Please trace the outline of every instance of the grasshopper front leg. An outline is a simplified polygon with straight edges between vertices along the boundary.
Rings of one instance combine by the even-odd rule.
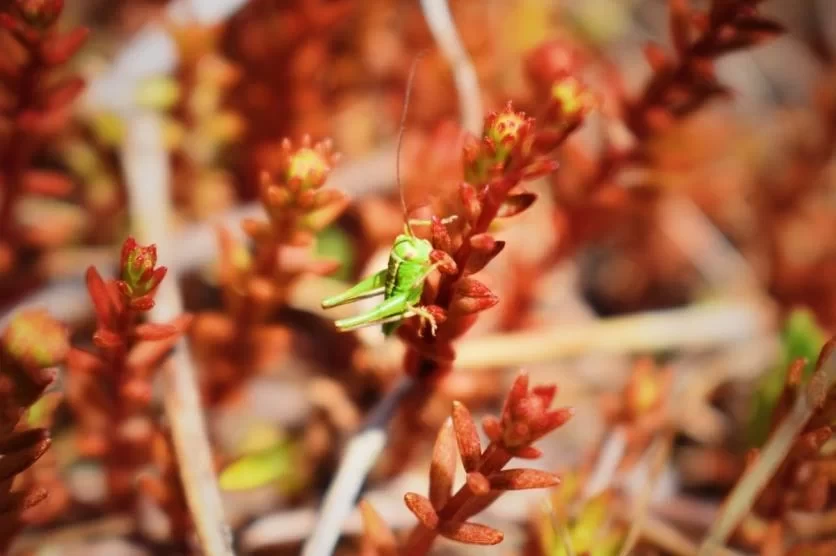
[[[330,308],[383,294],[385,287],[385,282],[387,271],[388,270],[384,269],[364,279],[354,286],[342,293],[324,299],[321,304],[324,309]]]
[[[437,330],[437,323],[435,318],[429,310],[421,306],[410,306],[409,315],[417,315],[421,320],[421,326],[418,331],[418,337],[422,336],[423,327],[428,323],[430,326],[431,335],[435,337]]]

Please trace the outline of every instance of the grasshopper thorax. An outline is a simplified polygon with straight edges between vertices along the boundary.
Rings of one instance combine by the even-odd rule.
[[[432,245],[429,241],[406,234],[401,234],[396,239],[392,248],[392,257],[402,262],[428,263],[430,259],[430,255],[433,249]]]

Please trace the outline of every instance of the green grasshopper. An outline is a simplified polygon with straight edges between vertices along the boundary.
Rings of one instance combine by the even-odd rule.
[[[343,293],[324,299],[321,306],[326,309],[383,294],[384,300],[372,310],[358,316],[337,320],[334,325],[342,332],[364,327],[382,324],[384,335],[389,336],[399,327],[403,320],[418,315],[424,324],[430,323],[432,335],[436,333],[437,325],[433,315],[424,307],[419,306],[425,281],[442,263],[432,263],[431,256],[434,248],[429,241],[415,236],[412,230],[412,224],[430,224],[432,221],[406,220],[404,233],[397,236],[390,252],[387,268],[367,277]],[[400,180],[400,150],[409,99],[411,84],[418,58],[412,67],[408,81],[407,90],[396,157],[396,172],[403,210],[406,215],[406,205]],[[456,215],[441,221],[446,224],[454,220]]]
[[[431,262],[432,245],[429,241],[415,236],[412,231],[411,223],[425,224],[429,221],[407,221],[404,233],[397,237],[390,252],[387,268],[368,277],[343,293],[322,300],[322,308],[330,308],[383,294],[384,300],[369,312],[353,317],[342,319],[335,322],[336,327],[341,331],[348,331],[368,326],[382,324],[384,335],[390,336],[407,317],[419,316],[423,324],[429,322],[433,336],[437,329],[436,321],[427,309],[418,305],[422,296],[424,283],[431,273],[440,266],[440,262],[435,263]],[[456,216],[441,221],[446,224],[456,218]]]

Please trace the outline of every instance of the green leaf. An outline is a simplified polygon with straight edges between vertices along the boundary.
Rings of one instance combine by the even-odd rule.
[[[605,524],[611,496],[610,492],[604,492],[587,501],[584,505],[571,527],[571,538],[573,547],[580,553],[594,549],[596,539],[600,537],[601,530]]]
[[[354,257],[354,246],[348,234],[342,229],[336,226],[331,226],[321,231],[317,236],[316,245],[316,254],[320,257],[327,259],[335,260],[340,262],[340,269],[331,276],[336,279],[346,281],[350,280],[353,275]]]
[[[813,313],[807,309],[796,309],[789,315],[784,325],[781,340],[782,344],[780,357],[775,366],[763,376],[753,397],[750,417],[748,438],[751,446],[756,447],[761,446],[767,439],[775,406],[784,388],[788,367],[796,358],[805,358],[807,362],[802,376],[805,381],[811,376],[820,351],[826,339],[824,332],[818,324]]]
[[[63,393],[56,391],[43,394],[28,410],[26,414],[26,422],[29,427],[36,428],[40,427],[49,428],[51,419],[56,408],[62,399]]]
[[[176,81],[167,77],[153,77],[141,82],[138,87],[135,99],[138,105],[147,108],[157,110],[167,110],[172,108],[179,100],[181,96],[181,87]]]
[[[220,473],[219,480],[220,487],[224,490],[237,491],[253,489],[278,483],[279,488],[286,492],[293,492],[302,487],[303,483],[298,466],[298,450],[294,444],[286,440],[282,440],[269,448],[243,456],[228,466]]]
[[[563,523],[563,518],[557,515],[549,516],[543,538],[548,556],[568,556],[567,542],[574,554],[592,556],[617,556],[626,536],[626,529],[610,519],[613,492],[605,491],[582,503],[574,517]],[[566,527],[562,533],[555,526]]]

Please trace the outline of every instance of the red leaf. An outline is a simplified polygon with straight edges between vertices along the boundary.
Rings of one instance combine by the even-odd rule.
[[[806,458],[810,458],[818,454],[823,445],[830,439],[833,433],[829,426],[824,426],[805,433],[795,440],[792,450],[793,455],[799,459]]]
[[[475,235],[470,238],[469,242],[473,250],[481,252],[490,252],[494,250],[497,243],[504,243],[502,242],[497,242],[491,234],[485,233],[481,233]]]
[[[135,333],[138,339],[148,341],[155,341],[169,339],[177,335],[179,331],[175,326],[168,324],[147,323],[136,326]]]
[[[671,18],[670,22],[672,39],[679,56],[684,58],[686,56],[691,44],[691,20],[690,9],[686,0],[670,0],[670,14]]]
[[[89,34],[89,29],[79,27],[63,35],[50,39],[42,45],[42,56],[46,63],[53,65],[60,65],[66,62],[77,53],[86,41]]]
[[[488,477],[491,487],[496,490],[521,490],[528,489],[547,488],[555,486],[560,483],[560,478],[555,474],[549,472],[532,469],[508,469],[492,474]]]
[[[666,109],[659,106],[655,106],[645,111],[645,125],[659,134],[671,128],[675,123],[675,119],[671,113]]]
[[[163,266],[158,267],[152,272],[150,281],[151,285],[151,290],[149,290],[149,293],[159,285],[167,274],[167,267]]]
[[[808,362],[806,358],[800,357],[791,362],[786,374],[786,386],[796,386],[800,384],[803,377],[803,373]]]
[[[136,241],[132,236],[128,236],[124,241],[121,249],[120,258],[120,269],[125,268],[128,263],[128,259],[132,252],[136,249],[138,245]]]
[[[753,43],[759,43],[776,38],[778,36],[786,33],[785,27],[779,23],[756,15],[751,16],[735,18],[734,26]]]
[[[114,315],[112,306],[105,283],[95,267],[91,266],[86,273],[86,283],[89,294],[93,303],[95,312],[100,325],[105,326],[112,324]]]
[[[475,274],[481,270],[504,249],[505,242],[495,240],[490,234],[484,233],[475,235],[470,238],[470,244],[473,251],[467,262],[466,274]]]
[[[0,80],[8,80],[10,81],[18,78],[20,73],[20,64],[19,62],[8,57],[0,57]],[[4,99],[5,104],[4,109],[11,108],[7,102],[14,99]]]
[[[521,192],[521,193],[510,195],[502,202],[497,214],[497,218],[508,218],[521,213],[528,209],[536,200],[538,196],[536,193],[530,192]]]
[[[67,368],[70,373],[97,373],[102,371],[104,366],[104,362],[96,356],[86,351],[75,348],[71,348],[67,357]]]
[[[502,532],[481,524],[471,523],[458,523],[446,522],[441,525],[439,532],[442,536],[455,541],[467,544],[480,545],[495,545],[500,543],[505,538]]]
[[[438,217],[433,216],[431,220],[431,224],[432,242],[435,248],[443,252],[452,252],[452,241],[448,230]]]
[[[0,27],[1,27],[9,31],[14,31],[19,28],[20,24],[11,14],[4,12],[0,13]]]
[[[532,434],[534,435],[532,440],[541,437],[569,421],[575,412],[574,408],[562,408],[557,410],[548,412],[544,414],[538,419],[531,423]]]
[[[120,336],[114,332],[103,328],[95,332],[92,339],[95,345],[103,349],[111,349],[123,346],[124,342]]]
[[[38,30],[28,25],[23,21],[14,17],[9,13],[0,13],[0,27],[5,28],[14,35],[16,39],[27,45],[37,43],[40,38],[40,34]]]
[[[42,428],[31,429],[25,430],[20,432],[11,434],[0,440],[0,454],[7,455],[14,452],[30,448],[50,437],[48,431]]]
[[[35,506],[44,500],[48,495],[48,491],[42,487],[37,487],[29,491],[24,491],[23,500],[18,506],[21,511],[26,510]]]
[[[35,135],[50,135],[61,131],[66,125],[73,113],[67,108],[60,108],[43,111],[32,109],[23,111],[17,118],[17,125],[28,133]]]
[[[395,536],[389,527],[379,514],[367,500],[360,500],[359,507],[363,524],[363,533],[364,539],[371,543],[374,548],[381,552],[388,554],[395,554],[397,546]]]
[[[691,24],[695,29],[698,34],[705,34],[710,30],[711,20],[708,14],[704,12],[692,12],[691,19]]]
[[[148,311],[154,307],[155,303],[153,298],[149,294],[144,296],[130,300],[130,307],[135,310],[144,312]]]
[[[829,501],[830,485],[830,480],[827,475],[822,474],[810,479],[804,490],[804,495],[802,495],[800,503],[804,511],[811,512],[820,512],[824,511]]]
[[[125,312],[125,298],[120,290],[121,290],[120,280],[111,280],[106,283],[107,289],[114,312],[115,315],[119,315]]]
[[[564,128],[560,130],[541,130],[535,138],[535,144],[539,150],[546,152],[550,152],[560,145],[566,138],[572,129],[580,124],[580,118],[569,128]],[[546,176],[555,172],[560,166],[556,160],[545,158],[540,158],[529,164],[525,168],[523,172],[522,179],[527,180],[531,180]]]
[[[457,459],[456,446],[453,430],[452,420],[447,420],[439,431],[433,449],[429,482],[429,498],[433,506],[437,510],[444,506],[447,501],[451,497]]]
[[[408,508],[416,517],[423,526],[430,530],[434,530],[438,527],[439,519],[430,501],[426,498],[416,493],[411,492],[404,495],[404,499],[405,503]]]
[[[512,452],[513,456],[522,459],[527,459],[531,460],[540,458],[542,455],[542,451],[532,446],[525,446],[520,448],[519,448]]]
[[[435,248],[430,254],[430,259],[432,263],[440,265],[438,267],[440,272],[451,275],[455,274],[457,270],[457,266],[453,258],[446,252]]]
[[[455,400],[452,407],[452,420],[458,446],[462,462],[465,470],[469,472],[477,469],[481,456],[481,446],[475,424],[469,411],[465,405]]]
[[[72,190],[73,186],[73,182],[65,176],[57,172],[34,170],[30,170],[24,176],[24,187],[28,193],[39,195],[52,196],[60,197],[69,194]]]
[[[504,421],[509,418],[514,409],[521,401],[525,399],[528,393],[528,373],[522,369],[517,375],[507,395],[503,410],[502,419]]]
[[[491,292],[483,283],[471,278],[464,278],[456,282],[452,303],[451,302],[452,309],[461,314],[467,314],[476,313],[492,307],[499,302],[498,297]]]
[[[457,518],[459,521],[468,519],[473,516],[477,515],[484,511],[495,503],[504,493],[503,491],[492,490],[481,496],[471,496],[463,505],[462,509],[457,514]]]
[[[152,386],[150,382],[144,378],[135,377],[123,383],[119,393],[119,399],[130,404],[131,407],[144,408],[149,405],[153,397]]]
[[[59,18],[64,6],[64,0],[17,0],[16,2],[18,11],[25,21],[34,27],[40,29],[45,29],[51,26]]]
[[[162,360],[166,358],[173,347],[179,339],[179,334],[185,332],[189,327],[193,320],[193,315],[189,314],[184,314],[171,321],[167,326],[171,326],[179,333],[161,340],[138,342],[131,350],[127,357],[128,366],[134,369],[152,369],[158,367]]]
[[[47,92],[46,105],[48,109],[60,109],[70,104],[81,94],[85,87],[85,80],[78,76],[72,76],[67,78],[52,88]]]
[[[322,260],[310,261],[306,266],[306,271],[319,276],[327,276],[337,271],[342,265],[341,261],[329,259],[320,259]]]
[[[5,455],[0,460],[0,481],[5,481],[13,477],[28,468],[33,464],[44,454],[51,444],[51,439],[47,436],[32,444],[25,448]]]
[[[316,191],[312,190],[306,190],[298,193],[295,198],[295,202],[296,206],[304,210],[310,210],[313,204]]]
[[[495,442],[501,439],[502,434],[500,421],[494,416],[490,415],[484,417],[482,421],[482,426],[486,435],[490,440]]]
[[[116,280],[115,283],[116,288],[123,298],[128,300],[132,297],[133,291],[130,285],[126,282],[122,280]]]
[[[128,366],[132,369],[139,371],[140,370],[146,374],[150,374],[158,368],[161,364],[170,354],[177,339],[166,339],[168,340],[148,341],[140,342],[133,346],[128,355]]]
[[[557,391],[557,386],[552,384],[553,385],[539,385],[532,388],[532,393],[541,398],[543,402],[543,406],[547,408],[551,405],[556,395]]]
[[[459,192],[466,219],[472,224],[477,221],[481,213],[481,203],[477,192],[473,185],[466,182],[461,182],[459,188]]]
[[[659,73],[670,67],[671,63],[663,48],[656,43],[650,42],[645,45],[643,50],[645,57],[654,73]]]
[[[489,493],[491,489],[491,484],[483,474],[479,472],[469,472],[466,477],[466,483],[473,494],[477,496],[483,496]]]
[[[338,203],[343,203],[347,201],[346,196],[342,191],[335,189],[324,189],[316,191],[312,204],[312,210],[317,210]]]

